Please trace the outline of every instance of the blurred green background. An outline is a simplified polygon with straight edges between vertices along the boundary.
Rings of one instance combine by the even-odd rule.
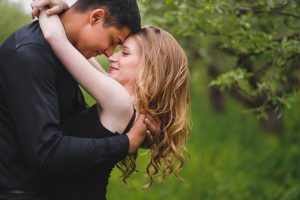
[[[138,162],[139,173],[134,174],[125,185],[119,177],[120,173],[115,169],[110,180],[107,196],[109,200],[126,199],[133,199],[158,200],[162,199],[173,200],[207,200],[263,199],[300,200],[300,95],[298,91],[299,83],[290,90],[281,92],[292,97],[292,102],[282,98],[283,104],[288,105],[284,107],[276,101],[277,94],[272,96],[272,107],[263,107],[259,105],[252,107],[247,106],[233,95],[224,85],[228,83],[226,77],[221,80],[213,77],[209,66],[218,64],[219,65],[230,66],[236,61],[239,54],[227,54],[221,51],[229,47],[234,50],[244,48],[240,51],[250,51],[247,42],[251,39],[251,45],[259,40],[261,45],[266,37],[254,38],[252,30],[259,30],[268,36],[275,37],[279,30],[282,35],[295,33],[299,33],[299,26],[290,30],[277,23],[289,21],[287,14],[278,19],[273,16],[255,16],[256,10],[246,16],[237,14],[228,8],[244,3],[240,8],[263,9],[268,12],[278,5],[287,6],[283,8],[292,12],[299,11],[299,4],[295,1],[221,1],[197,1],[141,1],[141,11],[144,19],[143,24],[156,24],[171,32],[185,48],[189,57],[191,80],[191,115],[193,124],[192,133],[187,145],[188,155],[181,175],[184,180],[173,177],[169,177],[161,183],[156,183],[146,190],[141,187],[148,182],[145,176],[145,167],[147,163],[147,157],[142,149]],[[0,44],[4,41],[14,30],[31,21],[29,14],[25,13],[19,5],[5,0],[0,1]],[[227,43],[226,33],[242,29],[219,27],[218,22],[231,26],[237,22],[243,22],[241,27],[249,27],[248,31],[243,32],[244,40],[236,42],[234,47]],[[269,129],[261,125],[269,118],[262,117],[269,109],[280,107],[280,115],[276,115],[275,125]],[[276,74],[283,74],[275,68],[272,73],[266,73],[260,83],[267,83]],[[219,80],[217,86],[226,90],[218,90],[218,96],[213,96],[211,84],[213,80]],[[299,55],[299,37],[295,37],[293,49],[289,51]],[[242,89],[248,88],[247,83],[247,75],[243,83],[237,81],[233,84],[242,84]],[[251,57],[253,63],[256,58],[262,63],[269,57]],[[86,93],[86,99],[89,104],[94,104],[93,100]],[[222,73],[231,72],[235,69],[224,67]],[[291,67],[299,70],[300,61]],[[219,41],[222,48],[216,47],[215,41]],[[238,74],[234,74],[229,80],[235,80]],[[261,56],[267,49],[264,49],[256,55]],[[215,104],[216,101],[221,102],[221,109]],[[254,26],[265,20],[266,24]],[[241,35],[235,34],[232,38],[236,39]],[[298,19],[291,24],[299,25]],[[106,62],[104,58],[98,58],[102,62]],[[277,27],[270,22],[276,21]],[[256,45],[256,51],[262,46]],[[262,106],[268,105],[269,99]],[[220,20],[227,19],[226,24]],[[278,129],[276,123],[282,124]],[[272,60],[279,56],[273,55]],[[290,72],[297,75],[298,71]],[[275,83],[281,83],[278,78]],[[258,91],[260,87],[252,89]],[[291,44],[286,44],[285,49]],[[279,10],[283,13],[287,10]],[[289,41],[288,35],[285,40]],[[289,82],[290,77],[286,75]],[[257,97],[261,93],[257,92]],[[256,112],[259,107],[260,112]]]

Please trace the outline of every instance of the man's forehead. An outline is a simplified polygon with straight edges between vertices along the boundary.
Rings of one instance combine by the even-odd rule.
[[[124,27],[120,29],[118,29],[116,36],[118,39],[121,45],[122,44],[123,44],[126,39],[130,34],[131,31],[130,30],[128,27]]]

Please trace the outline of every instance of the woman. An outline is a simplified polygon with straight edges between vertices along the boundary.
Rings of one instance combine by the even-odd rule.
[[[150,148],[151,157],[147,169],[147,174],[152,184],[154,174],[159,174],[163,178],[171,173],[177,176],[184,163],[184,147],[189,135],[189,126],[187,116],[189,101],[189,74],[186,55],[175,39],[167,32],[155,26],[146,26],[138,33],[127,38],[120,51],[109,57],[110,64],[108,76],[102,70],[98,70],[75,49],[68,40],[65,33],[61,22],[56,15],[48,17],[43,11],[40,16],[40,25],[44,35],[57,56],[77,81],[96,99],[97,103],[93,110],[94,114],[93,119],[86,119],[84,114],[78,119],[74,119],[64,127],[72,133],[77,129],[76,122],[81,122],[88,130],[96,128],[108,129],[107,134],[97,137],[108,137],[112,136],[110,132],[123,133],[130,125],[134,118],[135,112],[145,111],[161,120],[162,135]],[[113,158],[104,165],[84,171],[76,176],[72,175],[63,177],[55,185],[55,199],[104,199],[109,175],[115,163],[124,175],[122,175],[124,182],[135,169],[136,153],[120,161],[121,158]],[[91,120],[98,121],[100,127],[90,127]]]

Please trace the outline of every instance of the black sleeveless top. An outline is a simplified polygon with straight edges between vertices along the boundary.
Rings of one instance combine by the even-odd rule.
[[[95,166],[87,168],[75,173],[70,168],[70,174],[61,174],[58,178],[58,180],[56,176],[54,183],[54,200],[106,200],[106,189],[108,184],[108,180],[111,172],[114,167],[118,161],[124,159],[124,157],[111,157],[107,162],[99,164]],[[119,134],[117,133],[113,133],[106,129],[102,124],[99,119],[97,105],[95,105],[82,112],[78,115],[67,122],[62,127],[64,131],[70,135],[80,137],[100,138],[109,137],[113,137]],[[136,112],[135,111],[124,133],[128,132],[132,125],[135,119]],[[86,135],[82,135],[83,132]]]

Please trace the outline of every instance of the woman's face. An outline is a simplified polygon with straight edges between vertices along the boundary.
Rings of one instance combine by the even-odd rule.
[[[115,53],[111,56],[109,58],[110,63],[109,72],[109,76],[120,83],[124,86],[132,84],[135,85],[137,74],[139,64],[141,55],[141,52],[135,37],[128,37],[130,38],[126,39],[120,51],[119,51]]]

